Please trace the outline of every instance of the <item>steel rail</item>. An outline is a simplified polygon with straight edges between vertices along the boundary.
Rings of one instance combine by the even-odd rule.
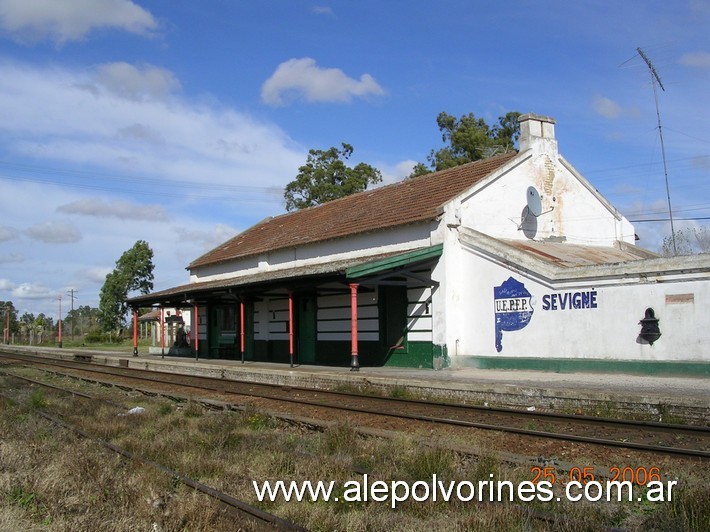
[[[94,396],[73,390],[31,379],[11,373],[0,371],[0,375],[16,378],[27,382],[59,391],[75,396],[89,400],[105,402],[113,406],[125,408],[125,406],[103,398]],[[553,513],[528,508],[522,505],[513,505],[514,509],[531,518],[550,523],[570,525],[568,524],[572,523],[568,517]],[[372,471],[360,467],[354,466],[351,472],[361,475],[375,475]],[[298,454],[309,459],[320,459],[316,454],[301,451],[296,454]],[[487,501],[483,501],[483,504],[491,504]],[[0,396],[9,398],[1,393]]]
[[[518,415],[532,418],[568,421],[574,423],[586,422],[603,425],[615,425],[668,431],[674,433],[681,432],[710,434],[710,427],[705,426],[673,424],[651,421],[615,419],[595,416],[570,414],[551,412],[528,411],[520,409],[474,405],[468,405],[443,401],[432,401],[417,399],[386,397],[355,392],[316,389],[307,387],[275,384],[233,379],[220,378],[201,375],[190,375],[127,367],[97,366],[91,362],[59,360],[56,362],[81,365],[89,365],[100,373],[104,373],[97,368],[114,368],[126,372],[169,375],[176,378],[189,378],[217,382],[221,384],[230,383],[274,389],[302,391],[308,393],[377,400],[389,403],[395,403],[442,407],[467,411],[476,411],[488,413],[500,413],[506,415]],[[41,356],[18,354],[19,357],[26,357],[39,361],[53,360]],[[5,352],[0,352],[0,356],[6,356]],[[259,397],[266,397],[261,395],[255,395]]]
[[[127,376],[104,369],[135,372],[160,373],[177,377],[212,380],[222,384],[237,383],[260,387],[260,383],[227,380],[140,370],[133,368],[115,368],[110,366],[86,368],[80,368],[61,365],[66,364],[82,365],[86,363],[63,361],[56,362],[42,357],[37,357],[40,364],[56,366],[125,378],[140,380],[163,384],[182,386],[227,394],[247,396],[357,413],[390,417],[479,429],[497,431],[546,439],[551,439],[645,451],[662,454],[678,455],[687,457],[709,459],[710,451],[627,442],[567,434],[541,431],[498,425],[415,414],[385,412],[374,409],[324,403],[317,401],[292,397],[284,398],[247,391],[233,391],[217,388],[134,375]],[[682,431],[684,426],[668,425],[661,428]],[[522,411],[501,409],[502,412],[517,414]],[[365,398],[389,399],[373,396],[361,395]],[[703,432],[709,432],[703,427],[692,427]],[[425,403],[423,404],[433,404],[437,406],[449,406],[441,403]],[[304,388],[304,390],[321,393],[322,391]],[[291,388],[282,386],[270,385],[274,387]],[[574,415],[569,419],[575,419]]]
[[[80,428],[64,421],[43,410],[28,405],[24,405],[42,417],[61,427],[73,432],[82,437],[99,444],[108,449],[128,459],[145,464],[164,473],[188,486],[266,523],[275,525],[284,530],[291,530],[306,531],[302,527],[269,513],[195,480],[154,461],[140,456],[109,441],[94,436]],[[0,397],[12,402],[17,402],[17,400],[0,391]]]

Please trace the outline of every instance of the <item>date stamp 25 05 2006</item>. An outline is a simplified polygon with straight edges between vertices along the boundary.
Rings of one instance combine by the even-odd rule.
[[[533,466],[530,471],[533,475],[532,482],[537,483],[541,481],[546,481],[552,484],[559,483],[563,484],[568,482],[575,481],[584,484],[597,480],[598,474],[595,474],[595,468],[590,466],[578,467],[571,467],[568,472],[560,471],[553,467],[545,467]],[[608,480],[615,482],[622,482],[627,481],[640,486],[644,486],[651,482],[656,482],[661,481],[661,469],[657,466],[649,466],[651,467],[640,466],[635,468],[627,466],[626,467],[614,466],[609,468]]]

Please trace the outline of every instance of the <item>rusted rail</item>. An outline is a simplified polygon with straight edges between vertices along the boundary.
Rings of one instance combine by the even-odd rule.
[[[654,433],[687,434],[697,438],[710,438],[710,428],[629,420],[622,420],[539,412],[534,413],[517,410],[373,396],[363,394],[267,384],[151,371],[132,368],[93,365],[89,363],[61,361],[40,357],[0,353],[0,356],[33,363],[84,371],[111,376],[185,387],[213,392],[246,396],[280,401],[320,408],[336,409],[356,413],[390,417],[479,429],[499,431],[533,437],[607,446],[703,459],[710,459],[710,451],[703,449],[692,449],[667,445],[657,445],[559,432],[537,430],[501,424],[500,419],[495,424],[451,417],[453,413],[471,413],[527,420],[564,422],[577,427],[584,425],[602,426],[624,429],[631,433],[642,430]],[[392,405],[404,405],[407,410],[420,409],[420,413],[387,410]],[[439,415],[432,415],[431,410],[437,410]],[[346,404],[350,400],[359,404]]]
[[[177,480],[190,487],[215,499],[240,512],[267,524],[271,525],[280,530],[287,530],[304,531],[305,529],[297,525],[217,490],[154,461],[140,456],[109,441],[96,437],[80,428],[65,421],[41,409],[26,405],[38,415],[61,427],[102,446],[126,458],[149,466]],[[19,378],[26,381],[76,395],[83,398],[95,399],[89,395],[40,382],[14,375],[7,375],[15,378]],[[17,402],[14,398],[0,391],[0,397],[10,401]]]

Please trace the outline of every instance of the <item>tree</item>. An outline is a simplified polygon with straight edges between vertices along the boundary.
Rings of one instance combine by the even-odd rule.
[[[498,118],[498,124],[491,127],[481,118],[476,118],[472,112],[457,119],[445,112],[441,112],[437,118],[437,124],[442,134],[442,140],[449,145],[436,151],[432,150],[428,158],[430,167],[422,163],[417,163],[409,177],[414,177],[457,166],[470,162],[480,160],[498,153],[504,153],[513,149],[519,134],[518,112],[510,112]]]
[[[53,320],[51,317],[47,317],[44,313],[40,313],[36,318],[34,324],[34,329],[39,338],[38,343],[42,344],[44,335],[45,331],[53,330],[54,326]]]
[[[675,231],[675,253],[674,250],[674,244],[672,236],[665,237],[662,245],[659,251],[660,254],[666,257],[670,257],[675,255],[681,256],[706,253],[710,253],[710,230],[706,226],[701,228],[688,228]]]
[[[83,336],[85,332],[91,330],[98,321],[100,314],[98,309],[85,305],[69,311],[66,315],[66,322],[71,323],[72,333],[81,336]]]
[[[12,301],[0,301],[0,329],[4,331],[9,340],[13,334],[17,334],[20,330],[19,323],[17,317],[17,312]],[[6,331],[8,323],[9,320],[9,331]]]
[[[107,275],[100,293],[100,300],[99,309],[102,328],[107,332],[116,331],[124,327],[126,323],[125,319],[128,308],[126,300],[130,292],[138,291],[141,295],[149,293],[153,287],[153,252],[146,241],[138,240],[132,248],[123,253],[116,263],[115,269]]]
[[[27,342],[31,345],[33,344],[34,332],[34,328],[35,316],[31,313],[26,312],[19,318],[21,338],[22,336],[26,342]]]
[[[371,184],[380,183],[382,179],[380,171],[365,163],[360,163],[353,168],[348,167],[344,161],[350,158],[354,148],[349,144],[343,143],[340,150],[335,147],[325,150],[309,150],[306,165],[299,167],[299,172],[295,179],[286,186],[284,194],[287,210],[301,209],[317,205],[358,192],[364,191]]]

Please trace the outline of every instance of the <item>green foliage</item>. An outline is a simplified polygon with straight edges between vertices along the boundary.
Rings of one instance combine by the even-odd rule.
[[[48,403],[44,395],[43,391],[38,389],[38,390],[33,391],[30,397],[30,404],[32,407],[41,409],[47,407]]]
[[[12,301],[0,301],[0,329],[4,330],[7,326],[7,317],[9,317],[10,334],[17,334],[20,330],[20,322],[18,321],[17,312]]]
[[[448,145],[436,151],[432,150],[428,157],[429,167],[422,163],[417,163],[409,177],[417,177],[435,171],[442,170],[485,158],[500,153],[504,153],[513,149],[519,134],[518,112],[510,112],[498,118],[498,124],[490,126],[481,118],[476,118],[472,112],[457,119],[445,112],[441,112],[437,118],[437,124],[442,134],[442,140]]]
[[[148,294],[153,287],[153,252],[147,242],[139,239],[132,248],[123,253],[116,263],[115,269],[107,275],[100,293],[100,302],[99,307],[102,330],[107,331],[114,331],[125,327],[128,306],[126,300],[130,292],[137,291],[141,294]]]
[[[121,335],[116,335],[110,332],[106,333],[97,330],[93,330],[86,334],[83,339],[85,343],[90,344],[118,344],[123,343],[124,339]]]
[[[402,399],[417,399],[414,395],[406,386],[398,385],[391,388],[389,392],[389,396],[393,398]]]
[[[309,154],[305,165],[300,167],[296,179],[288,184],[285,189],[284,196],[286,203],[286,209],[290,211],[314,206],[358,192],[364,191],[371,184],[381,182],[382,178],[380,171],[365,163],[360,163],[352,168],[347,166],[344,161],[350,158],[354,147],[343,142],[341,151],[334,146],[325,151],[321,150],[309,150]]]
[[[11,490],[8,497],[10,501],[14,504],[24,509],[28,509],[32,508],[35,503],[35,493],[26,491],[21,487],[15,485]]]

